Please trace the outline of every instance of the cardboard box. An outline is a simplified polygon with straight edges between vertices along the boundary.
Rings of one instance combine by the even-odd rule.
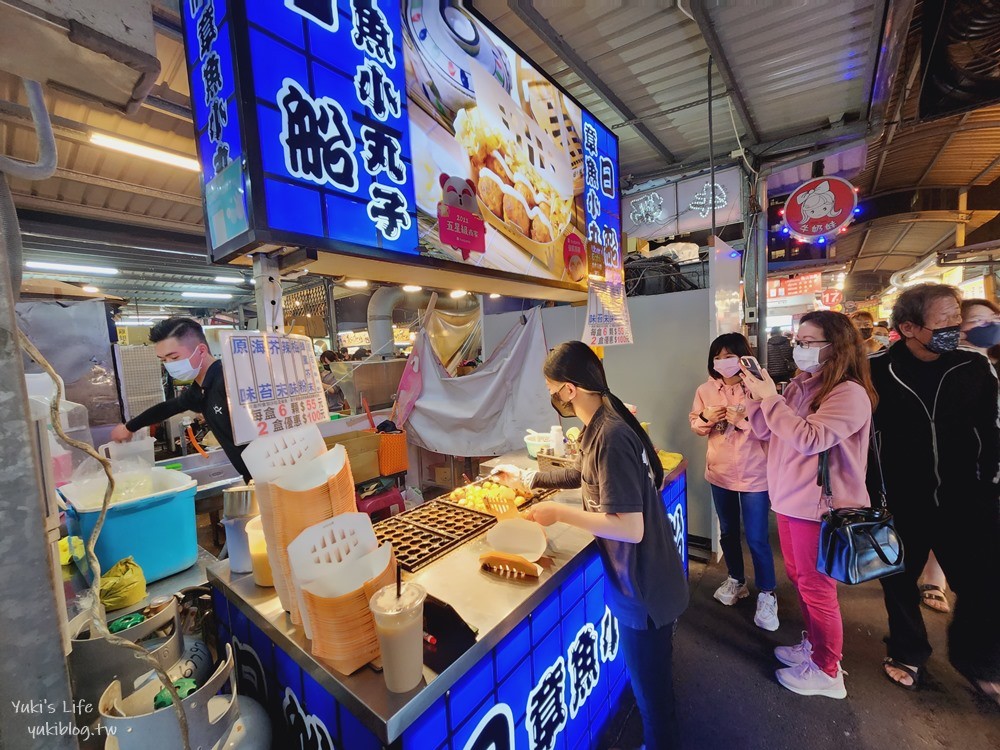
[[[434,483],[444,487],[453,487],[453,478],[450,466],[444,465],[438,465],[433,467]]]
[[[355,483],[365,482],[380,477],[378,451],[381,437],[377,434],[366,431],[354,431],[323,439],[329,449],[336,444],[343,445],[347,453]]]

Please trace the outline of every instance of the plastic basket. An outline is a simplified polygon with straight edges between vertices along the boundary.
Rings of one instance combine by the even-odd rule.
[[[545,451],[550,449],[542,449],[537,456],[539,471],[546,472],[569,468],[574,468],[577,460],[575,456],[557,457]]]
[[[378,451],[379,468],[381,476],[390,476],[408,471],[408,447],[406,431],[396,433],[380,433],[380,441]]]
[[[160,468],[152,468],[154,494],[134,500],[110,505],[95,551],[103,572],[122,559],[131,555],[142,569],[148,584],[192,567],[198,556],[197,533],[194,500],[198,483],[181,472]],[[99,510],[82,511],[72,507],[75,485],[71,482],[58,490],[70,504],[67,513],[68,534],[88,540],[99,516]]]

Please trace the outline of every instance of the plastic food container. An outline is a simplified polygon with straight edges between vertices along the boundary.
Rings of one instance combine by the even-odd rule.
[[[544,447],[550,447],[550,436],[547,432],[546,434],[525,435],[524,441],[530,458],[537,458],[538,451]]]
[[[198,551],[194,502],[197,486],[196,481],[181,472],[154,467],[151,471],[153,495],[111,505],[96,547],[96,553],[102,569],[107,570],[121,559],[132,556],[142,569],[147,583],[162,579],[188,568],[197,561]],[[78,487],[71,483],[58,489],[70,506],[67,511],[67,527],[70,535],[88,540],[99,516],[99,510],[78,510],[72,506]]]

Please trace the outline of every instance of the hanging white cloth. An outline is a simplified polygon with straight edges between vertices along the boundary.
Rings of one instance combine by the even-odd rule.
[[[419,357],[422,379],[422,391],[413,406],[406,428],[409,440],[414,444],[432,451],[453,456],[493,456],[524,448],[523,438],[528,428],[547,432],[553,416],[542,372],[547,352],[539,307],[527,313],[526,321],[515,325],[486,362],[471,374],[461,377],[450,377],[434,353],[425,331],[418,332],[413,351]]]

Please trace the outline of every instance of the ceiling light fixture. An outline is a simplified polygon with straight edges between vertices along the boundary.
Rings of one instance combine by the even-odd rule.
[[[404,285],[402,288],[403,291],[407,293],[416,293],[422,291],[423,288],[421,286],[413,285]]]
[[[195,158],[174,152],[168,151],[98,132],[91,132],[90,137],[90,142],[99,146],[131,155],[196,172],[200,171],[200,165]]]
[[[245,283],[245,280],[241,277],[218,276],[214,278],[216,283],[234,285],[239,285]]]
[[[493,299],[493,300],[501,298],[501,294],[493,293],[489,295],[489,299]]]
[[[232,299],[233,295],[228,293],[189,292],[183,292],[181,296],[185,298],[196,299],[209,299],[228,300]]]
[[[87,285],[82,287],[82,291],[89,294],[98,294],[100,290],[96,287],[91,285]]]
[[[368,287],[368,281],[364,280],[349,280],[345,282],[345,286],[349,288],[356,289],[362,289]]]
[[[119,270],[115,268],[46,262],[33,261],[29,261],[24,264],[27,269],[36,270],[61,271],[83,274],[109,275],[118,275]]]
[[[459,299],[467,296],[468,292],[463,290],[455,290],[451,291],[449,296],[453,299]]]

